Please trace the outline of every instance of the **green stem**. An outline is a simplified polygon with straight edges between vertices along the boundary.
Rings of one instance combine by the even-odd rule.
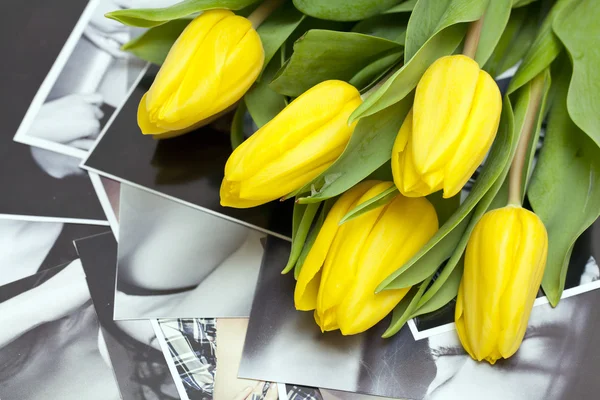
[[[463,54],[469,57],[474,59],[476,54],[481,34],[482,27],[485,13],[481,18],[475,21],[471,22],[468,28],[463,49]]]
[[[252,23],[252,28],[256,29],[263,23],[265,19],[275,11],[285,0],[266,0],[246,18]]]
[[[523,195],[522,191],[523,183],[523,172],[525,165],[525,161],[527,157],[527,152],[533,131],[537,120],[537,116],[540,108],[544,91],[545,80],[544,73],[541,73],[532,80],[530,88],[530,102],[525,117],[522,130],[520,133],[518,145],[512,162],[509,174],[509,186],[508,203],[517,206],[521,206]]]

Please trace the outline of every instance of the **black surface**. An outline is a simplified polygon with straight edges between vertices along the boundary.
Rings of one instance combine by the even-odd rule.
[[[5,214],[34,215],[40,216],[105,220],[103,211],[87,174],[60,179],[53,178],[40,169],[32,158],[29,146],[13,142],[13,138],[30,104],[87,4],[85,0],[63,0],[59,2],[43,0],[3,0],[0,21],[0,52],[2,59],[0,66],[0,118],[2,122],[0,141],[0,213]]]
[[[259,207],[244,209],[221,207],[219,203],[219,190],[223,176],[224,166],[231,152],[230,135],[206,127],[179,137],[165,140],[156,140],[151,137],[142,135],[137,124],[136,114],[140,99],[150,86],[157,71],[156,67],[152,67],[133,92],[86,162],[86,166],[110,175],[123,182],[131,182],[146,188],[225,215],[263,229],[291,237],[291,217],[292,203],[275,201]]]

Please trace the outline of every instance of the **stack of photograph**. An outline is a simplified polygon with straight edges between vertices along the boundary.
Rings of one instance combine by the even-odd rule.
[[[600,222],[593,223],[579,238],[573,247],[560,304],[554,309],[540,290],[520,350],[494,367],[473,360],[462,347],[454,322],[456,299],[433,312],[410,319],[395,336],[383,340],[391,315],[363,334],[344,336],[338,331],[322,333],[311,312],[298,312],[294,305],[294,274],[282,275],[291,251],[294,198],[249,208],[222,207],[219,189],[232,148],[229,130],[232,112],[186,135],[160,141],[141,133],[137,123],[138,107],[160,68],[122,49],[124,44],[144,33],[145,29],[128,27],[104,15],[118,9],[169,7],[179,0],[4,0],[0,41],[4,61],[0,78],[3,129],[0,135],[0,274],[0,400],[369,400],[384,399],[473,400],[477,399],[556,400],[597,398],[600,382],[596,377],[600,358],[594,339],[600,336]],[[243,114],[243,137],[250,137],[258,128],[249,113]],[[494,78],[502,91],[506,91],[515,68]],[[473,178],[462,190],[465,197],[473,185]]]

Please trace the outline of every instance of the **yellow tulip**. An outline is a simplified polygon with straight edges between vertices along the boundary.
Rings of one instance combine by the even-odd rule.
[[[443,189],[443,197],[448,198],[458,193],[483,161],[495,138],[499,123],[502,104],[499,88],[491,76],[480,68],[474,60],[464,55],[454,55],[440,58],[429,67],[417,85],[413,108],[406,118],[395,141],[392,152],[392,170],[395,183],[401,193],[410,197],[424,196]]]
[[[315,310],[314,317],[322,331],[340,330],[345,335],[357,334],[368,329],[388,315],[407,293],[410,288],[384,291],[375,295],[376,287],[395,270],[407,261],[434,235],[438,228],[438,219],[434,208],[426,198],[409,198],[399,195],[386,205],[370,211],[340,226],[339,222],[346,213],[357,205],[381,193],[392,186],[392,182],[368,181],[359,184],[342,195],[331,209],[300,271],[294,295],[296,309],[306,311]]]
[[[466,251],[464,272],[458,293],[455,316],[457,332],[465,350],[477,361],[485,360],[492,364],[501,358],[508,358],[516,352],[523,339],[532,307],[540,286],[546,262],[548,243],[547,233],[544,225],[536,214],[518,206],[510,205],[486,213],[476,225],[469,240]]]
[[[225,165],[225,175],[220,189],[221,205],[238,208],[253,207],[282,197],[300,188],[312,180],[331,165],[343,151],[354,129],[356,123],[348,125],[347,120],[350,115],[362,102],[358,90],[348,83],[335,80],[329,80],[316,85],[297,98],[275,117],[234,150]]]
[[[224,113],[240,99],[255,81],[261,71],[264,61],[264,52],[260,38],[249,20],[228,10],[218,9],[204,12],[194,19],[185,29],[174,44],[148,92],[142,97],[138,109],[138,124],[143,134],[153,135],[157,138],[173,137],[185,133],[209,122]]]

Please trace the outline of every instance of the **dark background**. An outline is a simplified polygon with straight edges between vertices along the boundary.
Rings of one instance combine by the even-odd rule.
[[[142,135],[137,124],[137,110],[140,99],[151,85],[158,68],[151,67],[135,89],[86,162],[86,166],[109,175],[125,183],[130,182],[149,189],[222,214],[255,226],[264,230],[291,237],[291,219],[292,201],[283,202],[275,201],[262,206],[246,209],[238,209],[219,206],[219,191],[224,172],[224,167],[231,150],[229,134],[205,127],[180,137],[164,140],[156,140],[148,135]]]
[[[43,0],[2,0],[2,14],[0,18],[0,52],[2,59],[0,66],[0,117],[2,124],[0,135],[0,213],[25,215],[106,220],[88,175],[56,179],[48,175],[34,163],[29,146],[13,142],[13,138],[31,102],[88,2],[84,0],[63,0],[59,2]]]

